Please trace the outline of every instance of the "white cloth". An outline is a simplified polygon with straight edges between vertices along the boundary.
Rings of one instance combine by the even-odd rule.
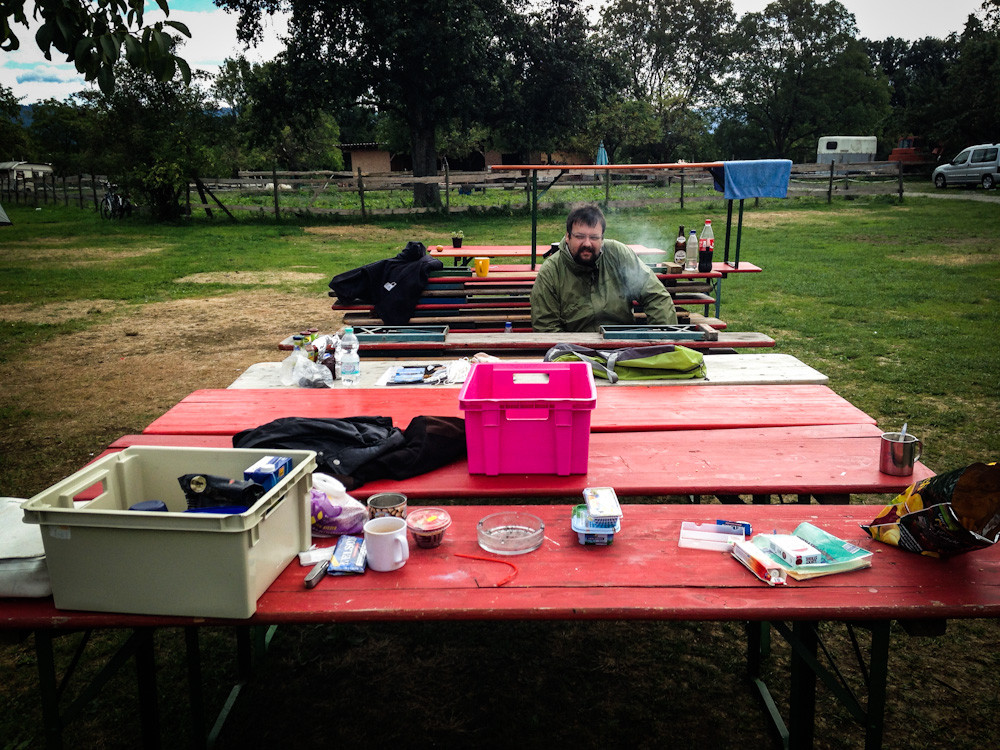
[[[0,497],[0,597],[45,597],[51,595],[51,586],[46,564],[40,525],[24,523],[21,506],[23,499]]]

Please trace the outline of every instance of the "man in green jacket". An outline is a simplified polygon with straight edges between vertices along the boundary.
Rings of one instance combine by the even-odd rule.
[[[591,204],[574,208],[567,218],[567,231],[556,254],[548,258],[540,268],[531,292],[532,325],[535,332],[589,331],[598,332],[601,325],[633,325],[632,300],[639,301],[645,313],[647,323],[660,325],[677,323],[676,312],[671,297],[653,271],[641,261],[633,250],[621,242],[603,239],[607,221],[599,207]]]

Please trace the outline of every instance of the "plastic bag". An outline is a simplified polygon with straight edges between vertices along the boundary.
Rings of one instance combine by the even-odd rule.
[[[367,508],[360,502],[348,495],[343,484],[329,475],[319,472],[313,472],[313,486],[310,492],[312,535],[319,537],[329,537],[344,534],[360,534],[367,519]]]
[[[332,387],[333,381],[333,375],[328,368],[311,361],[308,357],[298,351],[294,351],[281,364],[280,378],[283,385],[312,388],[319,388]]]

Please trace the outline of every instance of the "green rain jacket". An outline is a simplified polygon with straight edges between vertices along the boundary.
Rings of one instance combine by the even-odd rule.
[[[672,299],[652,270],[642,262],[631,248],[616,240],[605,240],[595,267],[582,265],[574,261],[564,236],[557,253],[546,260],[539,270],[530,295],[533,330],[537,332],[599,332],[601,325],[629,325],[634,323],[631,301],[638,300],[646,314],[647,323],[657,325],[676,324],[677,318]]]

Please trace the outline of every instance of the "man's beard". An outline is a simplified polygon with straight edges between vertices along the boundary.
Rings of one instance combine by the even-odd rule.
[[[578,250],[577,254],[573,256],[575,261],[580,265],[590,267],[596,267],[597,260],[599,256],[598,252],[595,250],[588,250],[589,254],[589,258],[585,259],[581,257],[583,250]]]

